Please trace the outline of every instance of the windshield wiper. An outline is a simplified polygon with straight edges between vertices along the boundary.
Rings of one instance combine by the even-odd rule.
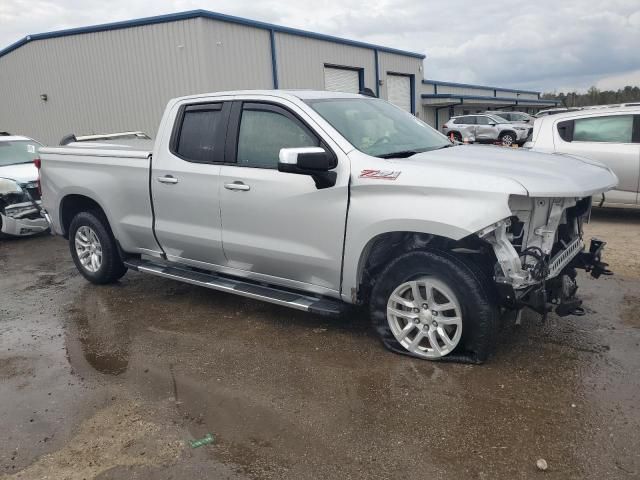
[[[394,158],[407,158],[419,153],[423,153],[423,150],[408,150],[404,151],[401,151],[384,154],[379,155],[375,155],[379,158],[387,159]]]

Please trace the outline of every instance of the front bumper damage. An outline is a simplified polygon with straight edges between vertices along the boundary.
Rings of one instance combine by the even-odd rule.
[[[576,281],[577,269],[583,269],[595,278],[612,274],[602,259],[605,242],[593,238],[587,251],[583,239],[582,223],[588,217],[591,206],[590,199],[557,198],[553,199],[533,199],[532,207],[527,209],[522,200],[514,202],[521,209],[512,216],[485,229],[478,234],[492,246],[497,260],[494,278],[503,308],[518,311],[526,306],[544,316],[553,310],[558,316],[583,315],[582,300],[576,297],[578,286]]]
[[[513,285],[505,282],[496,282],[497,287],[503,306],[509,309],[517,310],[527,307],[544,316],[553,310],[560,317],[571,315],[583,315],[582,300],[576,297],[578,286],[576,280],[578,268],[591,273],[592,277],[597,279],[602,275],[612,275],[607,264],[602,261],[603,250],[606,243],[592,238],[588,252],[582,248],[576,253],[569,257],[571,259],[554,275],[549,275],[542,281],[524,288],[516,290]]]
[[[0,233],[13,236],[27,236],[36,234],[49,230],[49,225],[43,214],[41,206],[41,200],[38,198],[34,198],[27,188],[24,188],[22,193],[0,196]]]

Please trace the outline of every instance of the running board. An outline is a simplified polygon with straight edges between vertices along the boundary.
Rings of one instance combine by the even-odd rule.
[[[246,297],[317,314],[329,316],[339,316],[343,311],[344,304],[337,300],[290,291],[261,285],[242,280],[224,277],[211,273],[205,273],[178,266],[171,266],[159,264],[152,261],[136,259],[130,259],[124,262],[127,267],[133,270],[179,281],[216,290]]]

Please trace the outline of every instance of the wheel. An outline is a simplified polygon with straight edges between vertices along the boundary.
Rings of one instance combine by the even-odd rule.
[[[452,132],[452,134],[454,138],[455,141],[462,142],[463,140],[461,134],[458,132]]]
[[[447,252],[435,250],[423,250],[406,253],[390,263],[380,274],[372,290],[370,307],[372,321],[385,346],[395,352],[429,360],[448,360],[480,363],[485,360],[496,344],[499,310],[485,275],[475,266]]]
[[[507,132],[502,134],[501,134],[499,139],[500,139],[501,144],[505,146],[512,146],[515,142],[516,144],[516,137],[513,133]]]
[[[69,246],[74,263],[81,274],[89,281],[96,284],[105,284],[114,282],[123,276],[127,270],[120,257],[115,239],[104,215],[99,212],[93,211],[91,212],[80,212],[72,220],[69,231]]]

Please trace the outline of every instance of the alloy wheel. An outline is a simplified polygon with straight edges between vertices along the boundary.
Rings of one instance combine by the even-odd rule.
[[[96,272],[100,269],[102,262],[102,246],[96,234],[92,228],[86,225],[78,228],[74,238],[76,253],[79,260],[83,268],[92,273]]]
[[[447,355],[453,351],[459,343],[462,333],[462,316],[460,304],[455,295],[443,282],[433,277],[424,277],[403,283],[394,290],[387,303],[387,320],[390,328],[397,341],[405,348],[414,355],[430,359],[436,359]]]

